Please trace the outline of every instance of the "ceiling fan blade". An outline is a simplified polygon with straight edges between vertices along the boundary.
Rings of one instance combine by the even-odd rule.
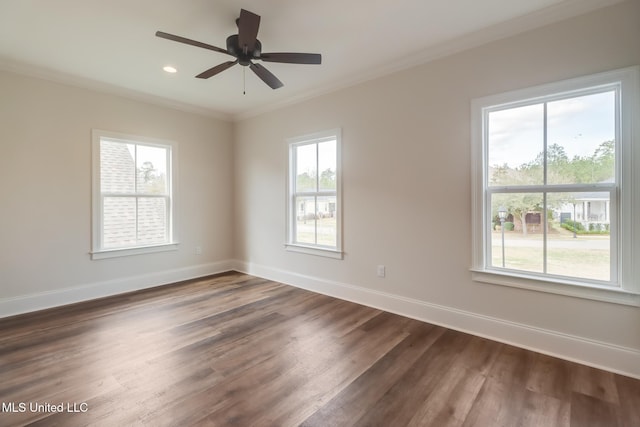
[[[236,61],[230,61],[220,64],[205,71],[195,76],[196,78],[207,79],[225,70],[238,63],[237,59]]]
[[[240,16],[238,20],[238,40],[240,49],[244,50],[246,45],[246,52],[252,52],[254,49],[259,28],[260,20],[260,16],[241,8]]]
[[[292,63],[297,64],[321,64],[321,54],[307,53],[261,53],[260,59],[266,62]]]
[[[281,88],[284,84],[274,75],[264,67],[261,64],[253,63],[250,66],[251,70],[261,79],[269,86],[273,89]]]
[[[160,31],[158,31],[154,34],[158,37],[178,42],[198,47],[211,50],[218,52],[227,54],[233,56],[233,55],[226,50],[221,48],[204,43],[193,40],[183,37],[167,33]]]

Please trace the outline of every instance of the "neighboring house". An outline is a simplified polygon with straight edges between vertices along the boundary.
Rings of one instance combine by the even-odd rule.
[[[582,193],[580,197],[576,197],[573,203],[567,203],[563,204],[560,210],[561,223],[568,219],[581,223],[588,230],[595,227],[599,229],[607,229],[610,222],[610,201],[607,192],[592,192],[590,193]]]
[[[306,198],[302,200],[298,200],[298,211],[297,218],[298,220],[317,219],[334,217],[335,215],[336,205],[335,198],[318,198],[317,203],[317,211],[316,208],[316,201],[312,198]]]
[[[598,192],[590,192],[578,193],[572,202],[564,203],[558,211],[560,221],[563,222],[568,219],[581,223],[586,230],[594,229],[603,230],[608,229],[610,222],[610,200],[608,192],[604,191]],[[598,183],[602,184],[614,182],[613,178]]]
[[[608,230],[610,222],[610,201],[607,192],[592,192],[588,193],[581,193],[580,197],[576,197],[572,202],[563,204],[559,209],[554,209],[553,216],[562,223],[568,220],[579,222],[584,226],[585,230]],[[540,212],[531,211],[526,214],[527,232],[541,232],[542,217]],[[506,221],[513,222],[515,231],[522,231],[522,221],[509,214]]]
[[[136,182],[140,174],[136,167],[132,151],[129,145],[123,143],[109,142],[102,142],[101,151],[101,182],[102,192],[105,196],[102,205],[104,222],[102,239],[106,248],[117,248],[134,244],[150,245],[165,240],[166,229],[164,220],[166,213],[166,208],[155,199],[134,196],[136,192]],[[126,196],[131,193],[131,197]]]

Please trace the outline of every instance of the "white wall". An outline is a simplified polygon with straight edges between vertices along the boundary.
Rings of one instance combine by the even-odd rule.
[[[87,90],[5,72],[0,73],[0,317],[26,311],[211,273],[227,269],[233,256],[232,221],[232,123]],[[91,128],[178,141],[179,162],[178,181],[178,235],[180,243],[179,251],[93,261],[89,257],[91,238]],[[203,255],[195,255],[195,246],[202,246]]]
[[[632,65],[640,64],[640,2],[631,1],[486,45],[241,122],[236,125],[234,150],[235,174],[236,255],[245,271],[439,323],[640,377],[640,309],[634,307],[472,282],[469,270],[471,261],[470,198],[470,100],[478,97]],[[287,154],[285,139],[341,126],[343,133],[344,260],[335,260],[284,251]],[[376,278],[376,264],[387,265],[387,278]]]

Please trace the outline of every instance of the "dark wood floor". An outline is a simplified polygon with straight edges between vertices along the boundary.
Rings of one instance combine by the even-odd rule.
[[[640,426],[640,381],[361,306],[239,273],[228,274],[1,320],[0,321],[0,425],[80,426],[85,425],[123,426],[138,425],[161,426],[406,426]]]

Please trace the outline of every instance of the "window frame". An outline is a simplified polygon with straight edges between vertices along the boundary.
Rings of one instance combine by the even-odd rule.
[[[341,154],[341,128],[329,130],[287,139],[288,153],[288,166],[286,200],[286,224],[285,249],[288,251],[321,256],[337,259],[343,259],[342,242],[342,193],[341,189],[342,177]],[[336,247],[322,245],[296,242],[296,220],[297,206],[295,202],[296,198],[303,196],[316,197],[335,196],[336,200],[335,214],[336,218]],[[336,191],[321,190],[296,192],[296,173],[297,167],[296,148],[301,146],[321,143],[332,140],[336,141]],[[319,185],[319,177],[317,177],[317,185]]]
[[[176,229],[176,199],[177,155],[178,147],[176,142],[154,138],[93,129],[92,134],[92,246],[90,253],[91,259],[95,260],[178,250],[178,243]],[[103,202],[105,195],[101,189],[101,159],[100,144],[103,139],[119,143],[151,147],[161,147],[167,149],[167,193],[162,195],[149,195],[136,192],[126,196],[131,197],[159,197],[167,199],[167,213],[166,217],[167,237],[165,242],[146,245],[137,245],[115,248],[105,248],[103,244],[103,225],[104,221],[103,210]]]
[[[640,215],[640,174],[633,173],[633,165],[640,165],[640,143],[637,139],[639,105],[640,67],[636,66],[478,98],[471,100],[472,227],[472,277],[474,281],[636,306],[640,306],[640,268],[634,260],[640,253],[640,227],[633,225],[634,215]],[[604,285],[597,281],[544,274],[532,274],[522,270],[513,270],[490,268],[491,238],[490,234],[491,208],[488,200],[497,190],[504,191],[506,187],[490,186],[488,182],[488,133],[487,120],[489,112],[560,99],[597,93],[613,87],[619,88],[616,109],[618,119],[616,123],[616,183],[612,185],[606,184],[555,185],[546,183],[538,186],[509,187],[508,192],[538,192],[542,186],[548,192],[595,191],[609,192],[611,209],[611,256],[617,258],[612,266],[612,285]]]

